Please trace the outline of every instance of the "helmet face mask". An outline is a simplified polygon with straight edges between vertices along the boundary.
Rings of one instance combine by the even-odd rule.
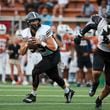
[[[110,15],[107,15],[106,19],[108,24],[110,25]]]
[[[33,20],[35,21],[30,21],[28,24],[29,27],[33,30],[37,31],[41,25],[40,21],[38,20]]]
[[[25,22],[26,20],[27,25],[33,30],[37,31],[41,25],[41,19],[39,14],[35,12],[30,12],[26,17]]]

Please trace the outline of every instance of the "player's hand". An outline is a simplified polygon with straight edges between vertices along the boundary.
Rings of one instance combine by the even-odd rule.
[[[74,39],[74,43],[77,45],[79,45],[81,42],[81,37],[80,36],[76,36]]]
[[[80,30],[78,34],[74,39],[74,43],[77,45],[79,45],[81,42],[82,36],[82,32]]]
[[[34,45],[40,44],[41,42],[39,38],[31,38],[28,42],[28,43],[32,43]]]

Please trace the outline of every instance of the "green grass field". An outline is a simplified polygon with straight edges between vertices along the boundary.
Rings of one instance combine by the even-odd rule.
[[[93,97],[92,98],[88,96],[88,94],[89,88],[85,87],[81,87],[79,88],[72,85],[71,86],[75,91],[76,92],[74,97],[72,101],[72,103],[68,104],[65,103],[65,99],[63,94],[64,94],[63,90],[57,86],[58,87],[54,87],[50,85],[40,85],[38,89],[38,91],[37,102],[30,104],[23,103],[22,100],[25,96],[25,95],[31,91],[31,86],[13,86],[8,84],[6,85],[0,84],[0,110],[95,110],[95,103],[94,103],[98,93],[100,92],[102,88],[98,88],[96,95]],[[107,97],[103,102],[103,106],[102,110],[109,110],[110,106],[110,97]]]

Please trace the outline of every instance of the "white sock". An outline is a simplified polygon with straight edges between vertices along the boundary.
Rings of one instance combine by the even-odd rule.
[[[32,90],[31,93],[32,95],[36,96],[36,91]]]
[[[64,90],[65,93],[68,93],[69,92],[69,88],[67,86]]]

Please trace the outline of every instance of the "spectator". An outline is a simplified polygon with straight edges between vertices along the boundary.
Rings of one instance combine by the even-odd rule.
[[[40,0],[35,3],[36,11],[36,12],[40,13],[40,6],[44,5],[48,7],[50,11],[51,11],[53,7],[53,3],[51,2],[48,1],[50,0]]]
[[[37,10],[36,9],[36,8],[33,0],[27,0],[25,4],[24,5],[25,10],[26,14],[29,12]]]
[[[27,77],[27,73],[26,69],[28,62],[28,54],[27,54],[23,56],[20,56],[20,60],[21,70],[24,76],[22,84],[24,85],[28,85]],[[15,36],[19,44],[21,45],[22,41],[20,38],[21,38],[21,31],[23,31],[18,29],[15,33]]]
[[[62,73],[63,73],[63,77],[67,85],[70,85],[68,83],[69,69],[69,65],[70,61],[73,51],[73,46],[71,40],[71,39],[73,36],[69,33],[71,30],[71,28],[67,25],[63,24],[59,24],[61,25],[58,25],[58,33],[61,37],[62,38],[63,46],[60,48],[61,62],[62,63],[64,64],[64,69]]]
[[[1,74],[2,78],[1,79],[4,84],[6,81],[6,70],[7,56],[7,51],[6,53],[8,41],[9,39],[9,35],[6,34],[7,30],[6,26],[4,24],[0,24],[0,59],[2,72],[2,76]]]
[[[104,0],[102,0],[101,4],[99,8],[98,14],[101,16],[106,17],[107,4],[108,3]]]
[[[2,1],[4,5],[4,6],[8,7],[6,6],[10,7],[14,7],[15,5],[15,0],[2,0]]]
[[[23,81],[23,75],[20,64],[19,56],[19,52],[20,46],[16,40],[15,38],[11,40],[8,46],[9,57],[9,61],[11,72],[11,77],[10,75],[12,82],[12,84],[21,84]],[[15,81],[14,72],[14,67],[15,65],[17,69],[18,81],[17,82]]]
[[[86,0],[84,5],[82,7],[82,15],[80,16],[85,17],[90,17],[95,11],[94,7],[90,2],[89,0]]]
[[[21,70],[23,74],[24,75],[22,84],[24,85],[28,85],[27,76],[26,69],[28,61],[28,55],[27,54],[23,56],[21,56],[20,60]]]
[[[43,22],[44,25],[47,25],[52,26],[53,22],[52,21],[52,17],[49,13],[49,8],[45,5],[43,5],[40,7],[41,11],[40,9],[41,13],[41,18]]]
[[[91,44],[89,40],[85,39],[84,39],[82,40],[81,41],[80,45],[76,45],[75,47],[77,54],[77,62],[79,70],[78,71],[78,75],[79,79],[78,77],[79,80],[77,84],[78,87],[84,84],[86,80],[86,86],[90,86],[92,81],[92,64],[90,56],[90,54],[92,51]],[[87,71],[86,72],[86,76],[87,76],[85,79],[85,67]]]
[[[57,16],[58,10],[59,12],[59,17],[63,17],[63,13],[64,15],[63,11],[66,6],[67,8],[67,6],[69,2],[69,0],[57,0],[57,4],[54,6],[53,11],[53,17]]]

